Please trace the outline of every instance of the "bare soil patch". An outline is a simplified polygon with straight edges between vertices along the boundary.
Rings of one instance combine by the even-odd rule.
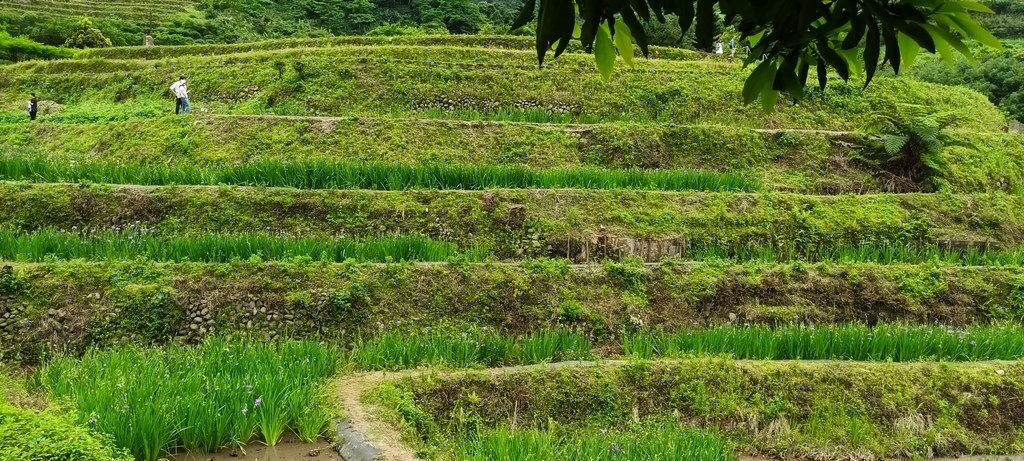
[[[257,443],[247,446],[244,450],[227,448],[221,450],[216,453],[189,453],[177,454],[170,457],[170,461],[343,461],[341,457],[330,442],[323,440],[313,444],[305,443],[292,439],[286,439],[274,447],[270,447]]]

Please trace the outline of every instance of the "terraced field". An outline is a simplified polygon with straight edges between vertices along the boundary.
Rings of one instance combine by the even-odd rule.
[[[1007,133],[1005,117],[977,92],[899,79],[834,85],[769,112],[739,104],[744,72],[736,62],[668,50],[603,82],[587,56],[571,53],[537,70],[528,40],[492,37],[450,38],[289,40],[248,45],[96,50],[72,60],[5,65],[0,80],[0,358],[13,367],[0,400],[0,417],[55,418],[72,430],[99,434],[96,459],[156,459],[169,453],[330,438],[344,459],[526,460],[531,459],[866,459],[1012,455],[1024,451],[1024,136]],[[958,114],[939,153],[941,167],[921,178],[878,164],[879,134],[868,127],[881,115],[910,119],[921,109]],[[188,75],[195,114],[176,117],[166,89],[179,74]],[[44,99],[41,122],[29,124],[19,112],[28,91]]]
[[[134,19],[141,21],[151,21],[164,19],[175,14],[190,10],[195,3],[190,0],[171,0],[157,3],[153,2],[124,0],[110,1],[82,0],[2,0],[0,4],[0,9],[28,13],[71,17],[76,19],[81,17],[100,18]]]

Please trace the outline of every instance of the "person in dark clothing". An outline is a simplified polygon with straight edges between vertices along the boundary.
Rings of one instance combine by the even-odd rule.
[[[28,103],[28,111],[30,116],[30,120],[34,122],[37,118],[38,108],[38,100],[36,94],[32,92],[31,97]]]

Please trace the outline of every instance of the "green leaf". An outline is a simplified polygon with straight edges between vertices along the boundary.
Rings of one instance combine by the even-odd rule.
[[[715,43],[715,39],[718,32],[717,28],[718,18],[715,8],[715,0],[697,0],[696,15],[695,40],[697,49],[703,51],[712,51]]]
[[[967,14],[950,14],[946,16],[967,36],[974,39],[987,46],[997,49],[1002,49],[1002,42],[990,32],[978,24]]]
[[[626,64],[632,67],[634,64],[634,51],[632,35],[629,27],[623,23],[617,23],[615,27],[615,32],[613,37],[615,46],[618,51],[619,55],[621,55]]]
[[[528,23],[535,17],[536,5],[536,0],[525,0],[523,5],[518,14],[518,15],[511,25],[512,30],[518,29],[524,26]]]
[[[774,60],[767,60],[758,65],[748,78],[745,84],[742,92],[745,104],[749,104],[759,98],[762,93],[770,91],[777,72],[777,66]]]
[[[859,16],[854,16],[851,21],[852,26],[851,30],[847,34],[844,40],[841,48],[845,50],[853,49],[857,47],[863,39],[866,29],[866,22]]]
[[[958,2],[958,4],[968,10],[988,14],[994,14],[994,12],[991,8],[984,4],[979,2],[962,0]]]
[[[877,71],[878,63],[881,52],[881,40],[877,25],[873,19],[870,23],[864,52],[864,56],[866,73],[866,80],[865,87],[871,82]]]
[[[839,75],[844,81],[848,81],[850,72],[849,64],[844,57],[831,48],[829,43],[821,41],[817,46],[820,55],[829,65],[835,69]]]
[[[902,59],[895,29],[887,27],[882,30],[882,35],[885,45],[885,60],[889,62],[895,73],[898,75],[902,66]]]
[[[912,67],[918,56],[920,51],[920,47],[914,39],[901,32],[898,35],[898,43],[903,63],[907,68]]]
[[[772,110],[775,106],[778,100],[779,96],[779,92],[771,89],[766,89],[768,90],[762,92],[759,98],[763,109],[766,111]]]
[[[602,24],[597,30],[594,51],[597,69],[605,81],[610,81],[614,68],[616,54],[616,50],[609,34],[609,29],[607,25]]]
[[[931,34],[935,42],[937,50],[941,52],[944,47],[947,51],[950,48],[954,49],[963,55],[969,60],[973,62],[975,60],[973,54],[967,46],[957,37],[950,31],[931,24],[922,24],[923,27]],[[952,62],[952,56],[947,57],[944,55],[948,62]]]
[[[760,41],[764,36],[766,32],[766,29],[763,29],[747,38],[751,47],[756,47]]]

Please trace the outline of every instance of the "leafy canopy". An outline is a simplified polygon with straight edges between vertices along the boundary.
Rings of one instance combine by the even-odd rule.
[[[577,37],[587,49],[593,50],[599,71],[607,79],[611,75],[617,53],[629,64],[633,61],[633,43],[647,56],[649,41],[645,25],[653,20],[664,22],[667,14],[677,15],[684,34],[694,25],[695,42],[706,47],[717,39],[715,25],[723,14],[727,23],[734,23],[751,48],[746,64],[756,66],[744,87],[743,96],[747,104],[758,99],[767,107],[773,106],[781,92],[796,98],[801,98],[813,67],[820,87],[825,88],[830,68],[846,81],[855,73],[866,74],[865,84],[870,83],[880,65],[890,64],[896,72],[915,59],[922,49],[952,61],[955,51],[971,58],[971,52],[963,40],[972,39],[988,46],[1000,48],[999,40],[976,22],[971,13],[992,13],[986,5],[975,1],[953,0],[584,0],[523,0],[523,5],[512,27],[518,28],[536,19],[536,43],[539,63],[543,65],[547,52],[553,49],[555,58],[565,51],[570,41]]]

